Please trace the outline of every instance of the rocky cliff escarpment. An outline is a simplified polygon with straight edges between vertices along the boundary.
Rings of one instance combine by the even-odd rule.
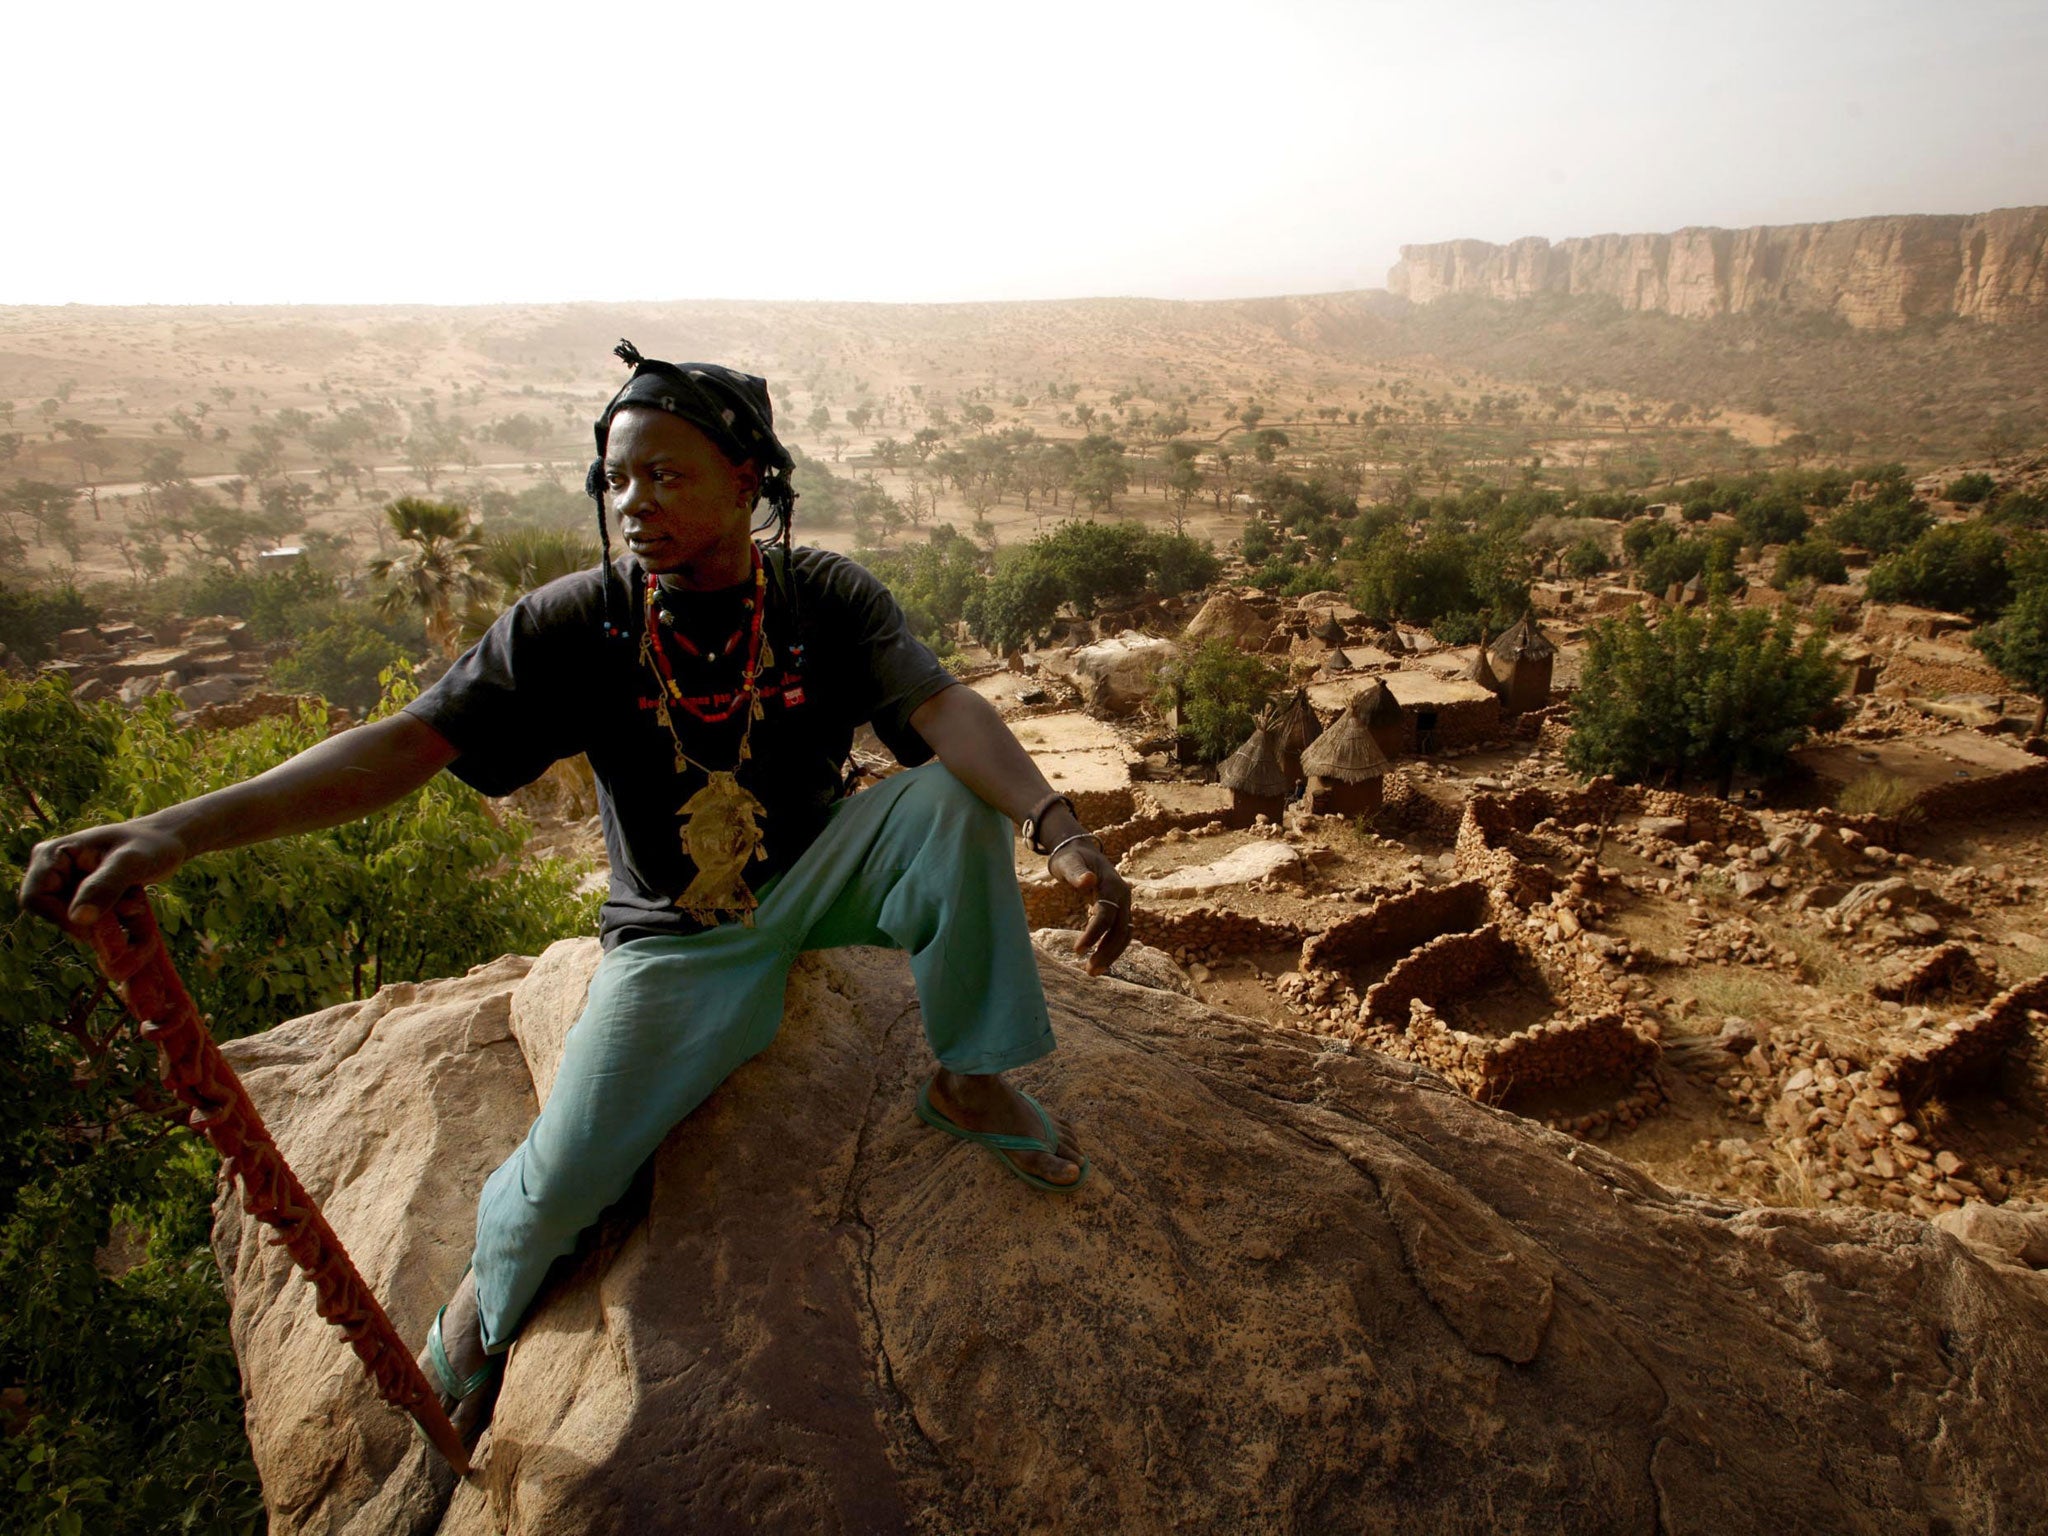
[[[854,949],[804,958],[792,978],[783,1035],[670,1136],[622,1213],[561,1268],[514,1347],[476,1476],[458,1486],[370,1390],[283,1255],[224,1201],[216,1233],[272,1532],[392,1536],[771,1530],[781,1532],[1653,1531],[1686,1535],[2048,1527],[2048,1473],[2037,1439],[2048,1405],[2048,1276],[1985,1261],[1924,1221],[1851,1210],[1740,1210],[1663,1189],[1601,1151],[1476,1103],[1419,1068],[1222,1015],[1191,999],[1041,964],[1063,1048],[1024,1075],[1081,1128],[1097,1173],[1073,1198],[1038,1196],[979,1152],[926,1131],[909,1111],[927,1057],[902,957]],[[522,1134],[597,960],[592,940],[440,982],[394,988],[227,1048],[287,1153],[407,1335],[418,1336],[462,1269],[477,1182]]]
[[[1697,318],[1771,310],[1816,311],[1835,315],[1860,328],[1895,328],[1916,320],[1951,316],[1995,323],[2048,318],[2048,207],[2022,207],[1964,216],[1897,216],[1735,230],[1699,227],[1668,234],[1603,235],[1552,242],[1533,236],[1504,246],[1471,240],[1405,246],[1388,279],[1389,290],[1418,304],[1469,292],[1512,301],[1546,293],[1610,297],[1629,308]]]

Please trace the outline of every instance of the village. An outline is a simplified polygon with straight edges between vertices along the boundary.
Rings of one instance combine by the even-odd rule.
[[[1700,602],[1699,583],[1655,594],[1604,581],[1536,582],[1527,614],[1484,644],[1444,646],[1422,626],[1371,623],[1338,592],[1278,597],[1227,576],[1208,590],[1061,622],[1053,642],[1000,657],[968,648],[957,668],[995,706],[1133,883],[1137,943],[1116,972],[1319,1041],[1323,1050],[1378,1052],[1428,1068],[1476,1099],[1605,1146],[1660,1180],[1757,1203],[1862,1205],[1936,1217],[2013,1258],[2038,1242],[2015,1216],[2048,1190],[2048,1111],[2029,1029],[2048,1006],[2048,828],[2038,817],[2048,760],[2027,729],[2036,709],[1966,644],[1967,618],[1834,592],[1832,651],[1842,670],[1847,717],[1795,753],[1795,772],[1724,798],[1575,775],[1563,761],[1588,625],[1618,613]],[[240,620],[203,616],[142,629],[121,620],[64,634],[41,672],[64,676],[78,702],[175,692],[184,729],[220,731],[315,703],[266,686],[267,654]],[[1240,746],[1213,769],[1191,762],[1163,676],[1177,656],[1217,641],[1267,661],[1289,679]],[[585,890],[602,888],[603,855],[587,773],[560,768],[514,801],[536,824],[535,848],[586,862]],[[1031,923],[1052,955],[1084,914],[1020,842],[1017,866]],[[1888,785],[1879,812],[1837,807],[1858,780]],[[855,755],[870,777],[894,769],[872,738]]]

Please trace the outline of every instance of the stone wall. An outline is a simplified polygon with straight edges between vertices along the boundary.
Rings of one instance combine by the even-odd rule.
[[[1171,952],[1179,950],[1237,954],[1266,950],[1298,949],[1308,932],[1298,924],[1269,921],[1235,912],[1206,906],[1175,913],[1162,913],[1140,906],[1133,920],[1134,937],[1140,942]]]
[[[1990,777],[1953,781],[1930,788],[1917,796],[1915,802],[1928,824],[1958,823],[2001,813],[2017,807],[2036,807],[2048,796],[2048,759]]]
[[[1425,783],[1397,769],[1383,778],[1382,806],[1374,822],[1426,834],[1448,847],[1458,835],[1464,808],[1457,802],[1430,794]]]
[[[1489,919],[1487,886],[1468,880],[1437,888],[1424,887],[1381,897],[1356,915],[1343,919],[1302,945],[1301,969],[1341,971],[1399,958],[1442,934],[1475,930]]]
[[[1418,1000],[1437,1010],[1459,995],[1474,992],[1510,973],[1528,968],[1519,951],[1503,937],[1499,924],[1490,923],[1470,932],[1444,933],[1415,949],[1366,993],[1362,1011],[1364,1022],[1403,1029],[1410,1016],[1410,1004]]]
[[[1174,812],[1157,811],[1142,813],[1097,829],[1096,835],[1103,852],[1113,860],[1120,860],[1139,843],[1147,842],[1173,830],[1189,831],[1222,823],[1217,811],[1205,809],[1196,811]]]
[[[1086,827],[1094,829],[1124,822],[1133,816],[1136,806],[1133,791],[1127,787],[1113,789],[1072,791],[1069,795],[1076,815]]]
[[[1939,1038],[1915,1047],[1893,1061],[1881,1073],[1911,1106],[1944,1090],[1986,1078],[2027,1031],[2030,1012],[2048,1009],[2048,976],[2040,976],[2003,992],[1981,1010],[1943,1027]]]
[[[1443,704],[1426,711],[1402,707],[1403,751],[1412,754],[1435,753],[1497,741],[1509,734],[1503,723],[1500,701],[1496,697]],[[1433,713],[1436,724],[1425,733],[1418,725],[1418,713]]]
[[[1547,1021],[1519,1031],[1492,1044],[1482,1059],[1483,1078],[1480,1096],[1496,1104],[1515,1094],[1555,1090],[1603,1080],[1629,1081],[1640,1090],[1644,1085],[1633,1081],[1654,1065],[1660,1053],[1657,1043],[1627,1023],[1621,1014],[1611,1011],[1590,1016]]]

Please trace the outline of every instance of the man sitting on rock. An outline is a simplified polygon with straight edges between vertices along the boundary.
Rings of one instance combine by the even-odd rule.
[[[445,768],[488,795],[507,795],[560,759],[587,753],[597,781],[611,880],[600,926],[605,954],[541,1115],[481,1190],[472,1268],[434,1322],[423,1356],[472,1437],[489,1412],[486,1388],[553,1262],[615,1201],[671,1129],[778,1032],[788,967],[803,950],[876,943],[907,950],[938,1072],[918,1094],[917,1114],[934,1127],[985,1146],[1015,1175],[1046,1191],[1072,1191],[1090,1167],[1069,1132],[1000,1075],[1054,1048],[1014,870],[1009,819],[1093,909],[1076,947],[1099,975],[1129,942],[1128,886],[994,711],[913,638],[887,589],[857,564],[821,550],[790,548],[791,458],[775,436],[765,381],[724,367],[653,362],[621,344],[633,374],[599,419],[588,487],[597,505],[603,562],[523,597],[429,690],[393,717],[342,733],[252,780],[136,820],[50,840],[32,854],[22,899],[48,915],[86,926],[127,888],[165,878],[193,855],[352,820],[392,803]],[[865,721],[910,769],[845,795],[852,732]],[[754,539],[754,513],[767,499],[780,535],[765,548]],[[628,553],[613,561],[607,512],[616,519]]]

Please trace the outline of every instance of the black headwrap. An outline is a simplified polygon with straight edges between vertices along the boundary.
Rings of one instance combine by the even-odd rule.
[[[784,574],[787,578],[795,492],[791,479],[793,458],[775,435],[768,387],[764,379],[715,364],[693,363],[677,364],[644,358],[630,341],[622,340],[613,352],[634,371],[593,425],[597,456],[586,473],[586,491],[596,505],[600,533],[605,633],[621,638],[626,631],[612,619],[611,595],[612,577],[603,462],[610,426],[619,409],[644,406],[674,414],[701,430],[734,466],[753,462],[760,474],[761,498],[770,504],[771,520],[784,553]]]

